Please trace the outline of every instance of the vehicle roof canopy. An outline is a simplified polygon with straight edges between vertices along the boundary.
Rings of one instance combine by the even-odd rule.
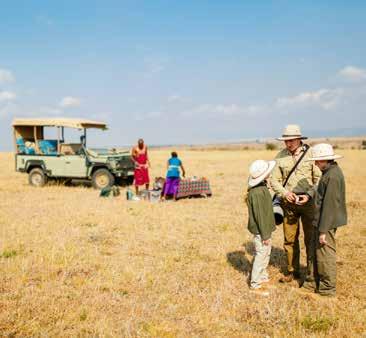
[[[17,118],[13,120],[12,127],[20,127],[25,126],[29,127],[33,126],[46,127],[64,127],[80,129],[89,128],[103,129],[103,130],[107,129],[106,123],[90,120],[85,119],[67,118]]]

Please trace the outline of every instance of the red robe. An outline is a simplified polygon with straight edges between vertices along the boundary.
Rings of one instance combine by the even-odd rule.
[[[135,153],[134,158],[136,164],[134,173],[135,183],[136,186],[140,186],[142,185],[149,184],[150,180],[149,179],[148,164],[148,160],[147,149],[142,153]]]

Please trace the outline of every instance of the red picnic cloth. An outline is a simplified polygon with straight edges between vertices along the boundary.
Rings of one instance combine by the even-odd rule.
[[[206,179],[199,179],[195,180],[185,179],[180,180],[177,196],[177,198],[187,197],[191,196],[204,195],[211,196],[212,194],[209,181]]]

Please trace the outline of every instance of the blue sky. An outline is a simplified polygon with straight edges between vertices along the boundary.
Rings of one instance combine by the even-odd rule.
[[[10,123],[14,116],[57,116],[82,117],[108,121],[111,129],[105,134],[97,133],[91,138],[93,144],[112,146],[133,143],[138,137],[144,137],[149,144],[160,144],[216,142],[276,136],[286,123],[299,123],[305,132],[330,134],[335,130],[347,128],[366,128],[366,3],[362,1],[169,1],[14,1],[2,3],[0,15],[0,125],[1,140],[0,151],[11,148]]]

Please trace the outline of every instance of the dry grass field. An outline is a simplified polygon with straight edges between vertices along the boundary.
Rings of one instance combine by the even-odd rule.
[[[100,199],[95,189],[79,186],[68,187],[53,185],[40,189],[29,187],[26,175],[15,173],[12,155],[0,153],[0,336],[17,337],[39,336],[92,337],[295,337],[331,336],[336,337],[366,337],[366,169],[366,150],[339,150],[346,158],[339,161],[346,175],[349,224],[338,231],[338,296],[332,300],[302,293],[295,282],[289,285],[274,283],[268,298],[259,298],[249,292],[247,281],[252,257],[251,237],[246,229],[247,213],[243,198],[249,162],[257,158],[272,159],[276,153],[267,151],[195,151],[181,150],[179,154],[189,174],[209,177],[213,191],[213,197],[209,199],[191,199],[156,204],[126,201],[124,192],[117,198]],[[280,277],[284,262],[282,246],[282,228],[277,228],[269,271],[275,281]],[[150,153],[153,177],[164,175],[165,162],[169,154],[168,150],[155,150]]]

